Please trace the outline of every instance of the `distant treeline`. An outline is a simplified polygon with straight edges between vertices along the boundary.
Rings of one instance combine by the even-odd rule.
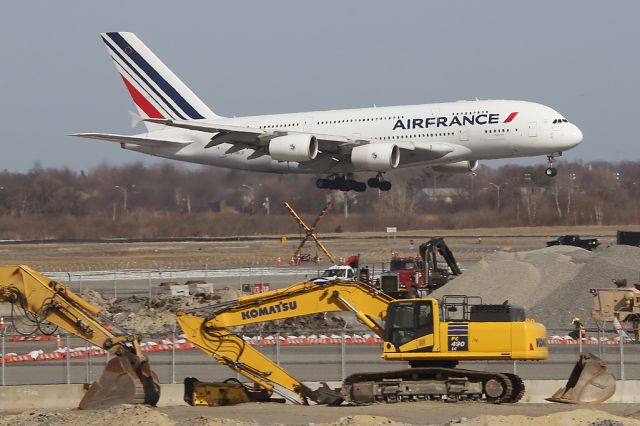
[[[482,166],[473,174],[442,174],[419,168],[396,171],[387,175],[394,187],[388,193],[370,189],[363,193],[317,190],[314,175],[277,175],[203,167],[195,170],[171,163],[154,166],[135,164],[117,167],[103,165],[87,172],[76,172],[66,169],[46,169],[37,166],[26,173],[0,172],[0,239],[59,239],[132,238],[274,234],[297,232],[298,228],[282,205],[287,200],[305,217],[312,220],[328,200],[332,201],[332,212],[323,221],[320,228],[326,232],[355,231],[381,231],[387,226],[396,226],[401,230],[433,228],[452,228],[521,226],[639,224],[640,162],[557,163],[559,174],[554,178],[545,177],[543,162],[538,166],[528,167],[509,165],[497,168]]]

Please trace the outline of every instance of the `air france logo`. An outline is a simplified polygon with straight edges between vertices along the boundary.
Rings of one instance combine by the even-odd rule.
[[[274,305],[260,307],[256,309],[252,309],[242,312],[241,313],[242,320],[252,319],[264,316],[282,312],[292,311],[297,309],[297,301],[292,301],[290,302],[280,302]]]
[[[401,129],[405,130],[414,129],[426,129],[434,127],[445,127],[471,125],[477,125],[498,124],[500,119],[500,114],[493,113],[489,114],[482,113],[482,114],[465,115],[459,116],[455,115],[451,117],[444,116],[423,118],[416,118],[398,119],[394,125],[393,130]],[[502,123],[510,123],[516,116],[519,112],[512,112]]]

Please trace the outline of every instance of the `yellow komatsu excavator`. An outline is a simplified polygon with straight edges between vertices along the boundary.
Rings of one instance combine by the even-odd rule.
[[[455,368],[459,361],[484,360],[543,360],[548,356],[546,327],[525,317],[523,308],[516,305],[490,305],[466,296],[447,296],[440,302],[432,298],[394,300],[387,295],[362,283],[350,282],[332,282],[324,284],[303,282],[283,289],[242,297],[235,301],[177,314],[177,320],[189,340],[216,360],[243,375],[263,389],[273,392],[294,403],[308,404],[309,400],[334,405],[346,401],[351,403],[394,402],[418,399],[442,399],[446,400],[483,399],[496,403],[517,402],[524,394],[524,384],[518,376],[508,373],[493,373]],[[327,387],[312,391],[282,368],[254,349],[230,328],[262,322],[335,311],[350,311],[384,341],[382,359],[408,362],[411,368],[386,372],[355,374],[345,379],[341,390],[332,390]]]
[[[22,311],[27,320],[31,321],[43,334],[53,334],[57,326],[115,355],[107,364],[105,370],[99,380],[91,385],[79,405],[83,409],[99,409],[122,403],[156,405],[160,396],[159,380],[154,372],[150,369],[148,361],[142,352],[139,337],[129,334],[100,315],[100,308],[92,305],[74,293],[65,286],[45,276],[26,266],[0,266],[0,301],[12,303],[14,307]],[[119,333],[111,332],[110,327],[119,328]],[[17,315],[11,315],[14,320]],[[16,314],[20,312],[11,311]]]

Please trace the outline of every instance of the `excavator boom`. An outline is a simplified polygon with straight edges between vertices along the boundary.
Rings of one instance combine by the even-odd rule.
[[[228,327],[301,316],[321,312],[351,311],[381,337],[383,332],[379,323],[385,318],[387,306],[392,299],[383,293],[362,284],[349,282],[320,285],[309,282],[303,282],[287,288],[259,294],[241,297],[235,302],[209,307],[206,319],[192,314],[202,309],[177,313],[177,320],[189,341],[210,355],[218,362],[231,368],[265,389],[276,393],[291,402],[306,405],[309,399],[332,405],[342,402],[343,397],[324,388],[318,392],[312,391],[285,370],[254,349],[239,336],[229,331]]]
[[[0,301],[11,303],[22,310],[26,318],[34,323],[41,332],[49,330],[52,324],[112,353],[115,357],[109,361],[101,378],[90,387],[80,404],[80,408],[103,408],[122,403],[141,403],[155,405],[159,399],[160,391],[158,378],[150,368],[147,359],[142,352],[139,338],[120,329],[121,334],[113,334],[106,324],[110,320],[100,315],[100,309],[92,305],[62,284],[50,279],[27,266],[0,266]],[[114,323],[109,325],[118,328]]]

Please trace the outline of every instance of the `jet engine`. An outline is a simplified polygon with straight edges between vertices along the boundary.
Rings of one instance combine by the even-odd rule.
[[[398,146],[392,143],[373,143],[359,146],[352,149],[351,156],[351,162],[355,168],[364,171],[385,171],[394,169],[399,165],[400,159],[400,152]]]
[[[296,134],[292,135],[287,135],[274,138],[269,142],[269,153],[272,159],[279,161],[285,161],[302,162],[315,159],[318,153],[318,143],[315,136],[307,134]]]
[[[462,161],[446,164],[431,167],[435,171],[449,173],[464,173],[471,172],[475,171],[478,167],[479,162],[476,160],[469,161]]]

